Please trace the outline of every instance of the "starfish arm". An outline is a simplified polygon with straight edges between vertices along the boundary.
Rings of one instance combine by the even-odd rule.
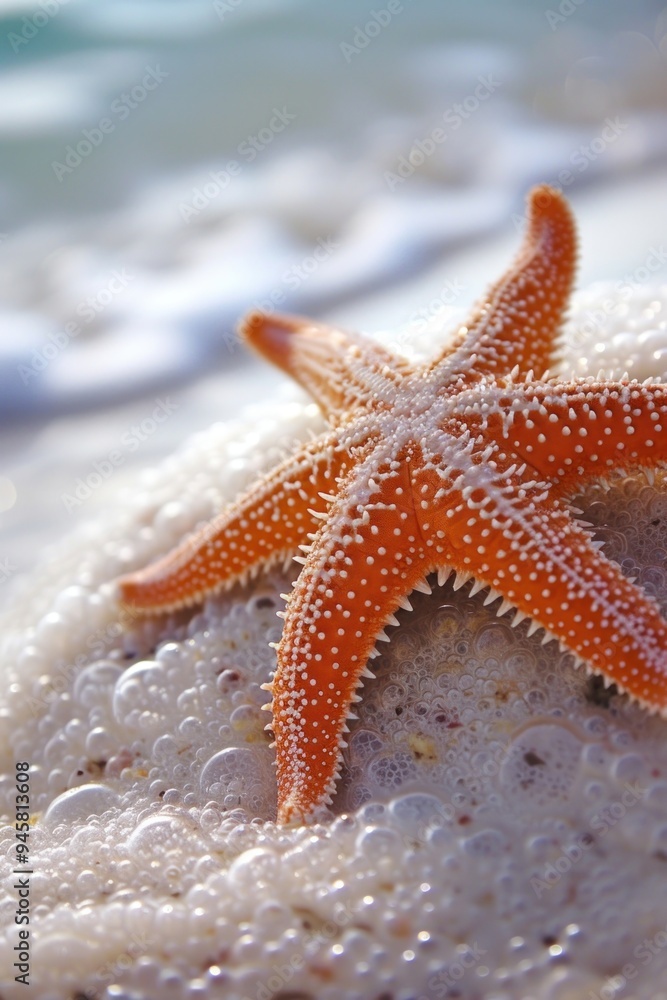
[[[365,666],[379,636],[406,594],[422,581],[425,570],[414,512],[409,496],[409,473],[405,463],[380,472],[369,484],[369,472],[354,476],[332,506],[330,520],[319,531],[287,606],[276,672],[270,687],[277,760],[278,822],[307,822],[318,805],[329,802],[338,777],[351,703],[360,700],[357,692],[363,677],[370,674]]]
[[[528,196],[528,227],[521,249],[507,273],[491,288],[476,308],[468,324],[462,328],[454,345],[447,348],[432,364],[430,369],[436,378],[441,374],[448,379],[457,372],[469,381],[475,377],[492,374],[506,374],[517,366],[520,377],[533,371],[540,376],[551,364],[556,340],[572,286],[577,254],[575,225],[568,204],[560,193],[545,185],[533,189]]]
[[[170,610],[194,603],[209,594],[243,580],[248,574],[294,554],[309,532],[315,531],[320,524],[312,509],[319,510],[325,505],[318,493],[336,490],[337,479],[344,471],[347,456],[338,448],[335,436],[329,433],[302,447],[295,456],[291,456],[253,486],[232,505],[160,560],[144,569],[121,578],[118,582],[121,600],[135,612],[152,612]]]
[[[455,341],[430,364],[413,366],[369,339],[302,318],[253,312],[241,327],[248,344],[292,377],[313,396],[334,429],[298,451],[207,526],[153,566],[119,580],[120,599],[139,612],[177,608],[241,580],[301,547],[307,554],[286,609],[275,674],[270,685],[277,762],[279,822],[308,822],[334,793],[350,711],[386,623],[430,569],[457,570],[456,588],[471,576],[505,598],[499,614],[512,605],[553,634],[578,657],[651,710],[667,714],[667,625],[655,604],[597,549],[565,499],[587,480],[616,469],[667,464],[667,386],[622,381],[535,379],[550,365],[572,282],[576,256],[576,228],[564,197],[545,185],[529,195],[527,233],[509,273],[494,285]],[[319,514],[321,494],[330,508]]]
[[[402,376],[412,370],[407,360],[393,354],[371,339],[302,317],[267,313],[256,311],[246,317],[241,326],[241,333],[246,342],[263,356],[290,375],[308,392],[331,423],[341,416],[367,407],[369,397],[392,397]]]
[[[612,470],[657,466],[667,460],[667,385],[660,383],[617,382],[582,379],[572,383],[538,383],[514,388],[501,396],[505,412],[512,414],[509,422],[505,416],[503,433],[516,453],[522,456],[533,468],[553,482],[559,495],[575,490],[592,478],[607,476]]]
[[[540,624],[596,671],[650,709],[667,714],[667,627],[655,602],[623,576],[619,568],[596,549],[585,529],[576,523],[562,504],[549,495],[549,490],[530,483],[526,478],[515,474],[505,478],[505,487],[484,507],[470,500],[466,508],[456,513],[465,522],[470,534],[482,539],[482,544],[461,545],[459,533],[456,553],[449,556],[454,568],[494,588],[511,605]],[[483,537],[483,524],[494,529]],[[433,528],[440,526],[436,516]]]

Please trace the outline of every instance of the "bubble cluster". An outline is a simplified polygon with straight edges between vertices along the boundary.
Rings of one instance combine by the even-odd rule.
[[[631,378],[642,380],[648,377],[659,377],[663,382],[667,375],[667,286],[656,286],[647,281],[648,271],[643,267],[644,274],[636,273],[634,284],[626,280],[619,282],[598,282],[574,295],[570,319],[564,329],[562,338],[563,354],[559,370],[574,376],[596,375],[602,369],[607,375],[618,378],[625,373]]]
[[[624,996],[623,976],[633,997],[654,1000],[667,976],[667,726],[572,664],[572,658],[523,622],[514,627],[468,585],[412,594],[413,612],[400,611],[352,722],[342,778],[328,821],[308,829],[275,826],[276,788],[263,685],[271,673],[283,599],[296,570],[274,573],[187,612],[144,620],[120,619],[110,581],[129,567],[144,564],[213,512],[319,418],[311,405],[287,403],[257,411],[251,424],[214,428],[190,442],[96,524],[62,543],[16,597],[0,627],[3,638],[0,745],[2,816],[14,816],[14,761],[31,761],[31,935],[33,988],[43,1000],[185,998],[452,998]],[[667,491],[662,474],[652,486],[640,475],[596,486],[575,500],[607,553],[667,608]],[[13,876],[3,867],[0,885],[0,949],[15,945]],[[2,858],[10,858],[15,844],[13,823],[0,827]],[[2,968],[0,994],[8,1000],[24,994]]]

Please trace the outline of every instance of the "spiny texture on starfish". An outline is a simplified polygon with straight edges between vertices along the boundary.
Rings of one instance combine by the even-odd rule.
[[[515,622],[529,616],[593,669],[652,710],[667,711],[667,628],[655,604],[600,552],[566,500],[589,479],[634,466],[655,467],[667,457],[667,385],[622,380],[534,378],[548,367],[572,284],[576,254],[574,221],[562,196],[545,185],[530,192],[528,234],[512,267],[487,295],[451,345],[426,366],[412,366],[370,340],[300,318],[250,314],[242,329],[249,344],[291,375],[315,398],[332,428],[281,464],[209,525],[155,565],[120,581],[121,599],[136,610],[157,611],[191,603],[301,549],[303,568],[288,600],[271,693],[277,760],[279,822],[307,821],[320,804],[329,802],[338,776],[347,723],[376,643],[413,588],[424,589],[424,575],[437,568],[441,581],[455,570],[458,586],[472,575],[478,586],[490,586],[488,601],[503,596],[499,613],[516,608]]]

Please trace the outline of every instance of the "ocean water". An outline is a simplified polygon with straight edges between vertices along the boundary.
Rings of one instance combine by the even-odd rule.
[[[656,253],[658,281],[667,274],[660,246],[667,224],[667,7],[649,0],[578,0],[458,3],[429,0],[317,3],[300,0],[1,0],[0,5],[0,560],[0,597],[12,578],[36,563],[44,545],[116,498],[119,485],[132,483],[135,470],[167,455],[188,433],[269,397],[280,380],[247,355],[234,334],[239,317],[251,307],[303,312],[360,327],[406,329],[433,314],[466,307],[505,266],[519,236],[525,191],[536,181],[556,182],[571,196],[584,233],[582,280],[623,277]],[[107,466],[112,451],[121,458],[81,504],[67,505],[78,481]]]

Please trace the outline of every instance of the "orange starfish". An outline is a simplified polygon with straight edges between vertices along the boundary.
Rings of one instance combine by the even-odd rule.
[[[502,595],[499,613],[516,608],[515,623],[528,615],[589,666],[652,711],[667,708],[667,628],[655,604],[600,552],[566,500],[588,480],[620,467],[655,466],[667,457],[667,386],[626,380],[534,378],[547,368],[572,285],[577,242],[570,210],[562,195],[543,185],[529,194],[529,231],[509,272],[494,285],[454,340],[431,363],[416,367],[370,340],[300,318],[251,313],[242,327],[247,342],[293,377],[315,398],[332,428],[270,472],[207,527],[156,564],[119,582],[122,600],[135,609],[154,612],[191,603],[301,549],[303,568],[288,600],[271,693],[277,764],[279,822],[308,821],[331,797],[338,776],[346,726],[376,644],[412,589],[429,590],[424,576],[437,568],[442,583],[454,569],[457,587],[473,575],[476,589],[491,587],[487,603]]]

